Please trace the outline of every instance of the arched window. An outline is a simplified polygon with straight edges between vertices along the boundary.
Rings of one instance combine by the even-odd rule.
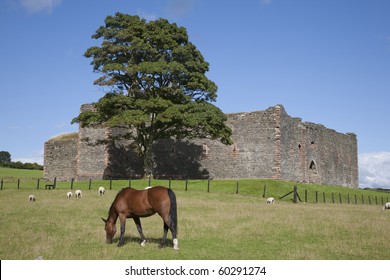
[[[314,174],[317,174],[317,168],[315,162],[312,160],[309,166],[309,170]]]
[[[318,171],[317,166],[314,160],[313,159],[310,163],[309,168],[309,183],[320,183],[320,177]]]

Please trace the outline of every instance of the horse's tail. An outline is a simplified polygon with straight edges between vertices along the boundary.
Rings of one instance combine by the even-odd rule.
[[[168,195],[170,199],[170,214],[169,212],[170,219],[173,224],[173,227],[177,235],[178,230],[177,215],[177,209],[176,196],[174,192],[170,189],[168,189]]]

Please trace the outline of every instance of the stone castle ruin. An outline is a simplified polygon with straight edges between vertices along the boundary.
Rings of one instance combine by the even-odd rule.
[[[187,140],[164,139],[157,142],[152,149],[155,163],[153,174],[154,178],[191,179],[208,179],[267,178],[305,183],[311,183],[354,187],[358,187],[358,165],[357,138],[354,133],[339,133],[320,124],[309,123],[288,115],[283,106],[279,105],[261,111],[243,113],[227,114],[227,124],[232,130],[233,145],[227,146],[216,140],[203,139]],[[44,146],[44,177],[48,180],[69,180],[73,178],[79,180],[92,178],[97,179],[120,179],[138,178],[143,176],[142,159],[134,152],[131,141],[123,140],[101,145],[93,144],[99,141],[107,139],[108,135],[119,132],[105,127],[95,128],[80,128],[78,133],[61,135],[48,140]],[[92,104],[86,104],[81,106],[81,111],[94,109]]]

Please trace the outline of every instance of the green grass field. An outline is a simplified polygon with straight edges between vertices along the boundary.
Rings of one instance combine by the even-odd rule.
[[[292,203],[290,195],[282,200],[277,198],[292,190],[293,183],[257,180],[239,180],[239,194],[236,194],[236,181],[210,181],[210,192],[207,192],[208,181],[189,181],[186,189],[186,181],[172,181],[171,186],[177,196],[178,205],[180,250],[176,252],[172,248],[170,234],[168,247],[159,250],[158,243],[162,236],[162,220],[156,215],[142,220],[144,232],[148,240],[147,247],[140,247],[138,234],[132,220],[128,220],[125,234],[126,244],[120,248],[113,244],[105,244],[105,236],[104,225],[101,219],[107,217],[108,209],[119,189],[130,184],[136,188],[144,188],[149,182],[140,180],[128,181],[113,181],[109,190],[110,181],[74,182],[74,189],[81,188],[84,196],[80,199],[66,200],[66,193],[70,188],[70,182],[59,182],[56,190],[36,189],[36,182],[18,174],[21,178],[20,188],[8,187],[12,180],[8,182],[0,193],[0,210],[2,214],[0,221],[0,259],[34,259],[41,255],[44,259],[76,260],[121,259],[185,259],[196,260],[237,259],[250,260],[254,259],[279,260],[312,259],[318,260],[339,259],[358,259],[365,260],[390,259],[390,245],[388,237],[390,230],[390,211],[382,211],[380,204],[344,203],[328,201],[313,203],[313,192],[326,190],[328,196],[331,200],[331,193],[339,193],[343,196],[363,195],[365,200],[388,195],[372,191],[355,190],[344,188],[304,185],[298,185],[298,191],[302,199],[307,188],[309,203]],[[263,196],[264,184],[267,184],[266,196],[273,196],[277,199],[275,205],[267,205]],[[104,196],[98,196],[97,189],[101,184],[108,190]],[[37,199],[33,204],[28,201],[28,194],[34,194]],[[168,186],[168,181],[152,181],[153,185],[162,184]],[[118,233],[113,240],[118,242]]]
[[[10,168],[0,167],[0,179],[2,179],[6,182],[13,182],[18,179],[18,178],[23,179],[27,182],[28,181],[32,181],[43,177],[43,171],[41,170],[32,170],[16,169]]]

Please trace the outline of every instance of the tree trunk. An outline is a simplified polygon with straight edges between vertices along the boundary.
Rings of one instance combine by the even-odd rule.
[[[144,157],[144,176],[146,177],[153,176],[153,169],[154,165],[152,149],[152,145],[150,143],[146,148],[145,146]]]

